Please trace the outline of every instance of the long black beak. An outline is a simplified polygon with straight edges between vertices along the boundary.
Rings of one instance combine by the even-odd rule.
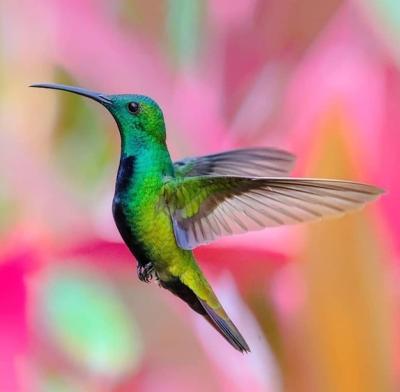
[[[40,84],[34,84],[29,87],[44,88],[61,90],[74,93],[80,95],[90,98],[104,105],[108,105],[112,104],[112,100],[105,95],[100,93],[90,91],[79,87],[69,86],[61,84],[42,83]]]

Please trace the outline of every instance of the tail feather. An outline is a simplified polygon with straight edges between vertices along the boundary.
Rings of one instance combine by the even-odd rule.
[[[210,319],[209,321],[212,322],[213,325],[233,347],[239,351],[243,353],[251,352],[247,343],[237,328],[233,323],[228,317],[224,318],[220,316],[204,301],[199,298],[198,299],[203,307]]]
[[[164,288],[176,295],[184,301],[194,310],[201,315],[237,350],[243,353],[246,352],[250,352],[250,348],[236,327],[223,311],[223,317],[219,314],[203,300],[198,297],[191,288],[186,285],[179,279],[175,278],[168,281],[159,280],[159,284]],[[211,290],[212,295],[214,295]]]

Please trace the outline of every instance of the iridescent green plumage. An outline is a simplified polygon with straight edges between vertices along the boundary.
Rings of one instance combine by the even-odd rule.
[[[104,95],[73,87],[49,84],[34,85],[34,87],[54,88],[77,93],[98,101],[108,109],[117,122],[121,138],[121,155],[113,203],[113,215],[121,236],[138,261],[138,275],[141,280],[147,281],[154,275],[162,286],[181,298],[193,309],[204,316],[236,349],[245,353],[251,350],[222,307],[195,260],[191,249],[203,243],[209,242],[220,236],[272,226],[301,222],[341,213],[354,209],[377,197],[382,191],[372,186],[346,181],[286,178],[294,160],[293,155],[280,150],[264,148],[238,150],[172,162],[166,144],[166,133],[162,111],[152,99],[138,95]]]

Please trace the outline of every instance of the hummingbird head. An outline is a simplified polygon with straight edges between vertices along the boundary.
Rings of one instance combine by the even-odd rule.
[[[87,90],[82,88],[58,84],[34,84],[29,87],[45,88],[61,90],[84,96],[94,100],[100,103],[107,108],[117,122],[118,126],[123,142],[131,144],[133,140],[140,141],[148,140],[154,142],[165,143],[166,136],[164,119],[162,111],[156,102],[150,98],[142,95],[129,94],[113,95],[108,95]]]

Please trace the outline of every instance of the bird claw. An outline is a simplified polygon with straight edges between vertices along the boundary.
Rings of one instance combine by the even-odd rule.
[[[137,270],[138,276],[140,280],[146,283],[148,283],[152,280],[154,272],[154,267],[152,263],[148,263],[144,265],[140,265],[140,263],[137,267]]]

